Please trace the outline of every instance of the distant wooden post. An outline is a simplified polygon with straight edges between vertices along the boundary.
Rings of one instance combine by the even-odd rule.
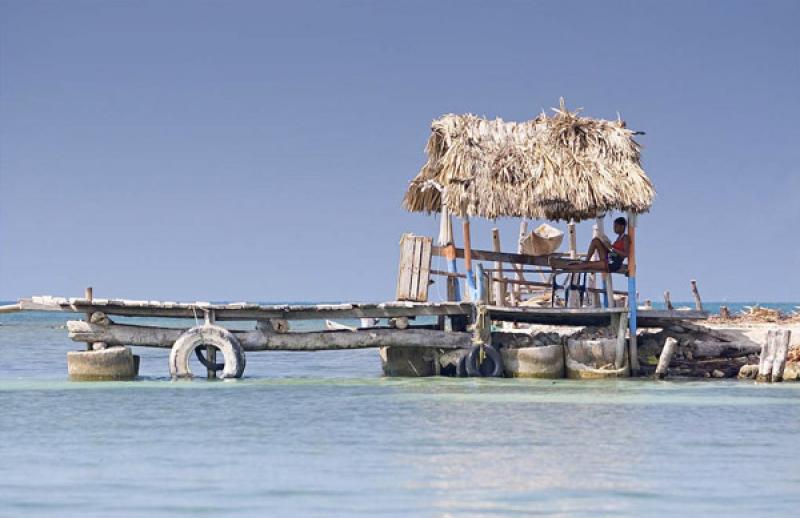
[[[674,310],[674,308],[671,301],[669,289],[664,292],[664,296],[665,308],[670,311]]]
[[[628,221],[629,251],[628,262],[628,297],[629,315],[631,370],[633,374],[638,374],[639,370],[637,335],[637,327],[636,270],[637,266],[636,257],[636,240],[637,214],[628,212]]]
[[[505,305],[506,293],[506,285],[504,281],[504,276],[502,271],[503,263],[500,261],[494,261],[494,267],[496,271],[492,276],[492,282],[495,304],[502,306]],[[493,251],[497,252],[501,252],[501,246],[499,233],[499,229],[493,227],[492,232],[492,237]]]
[[[696,310],[703,311],[703,308],[701,299],[697,288],[697,284],[696,280],[691,280],[691,286],[692,292],[695,302]]]

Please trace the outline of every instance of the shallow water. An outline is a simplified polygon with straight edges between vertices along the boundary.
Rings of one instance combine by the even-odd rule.
[[[383,379],[375,350],[307,353],[250,353],[245,380],[169,382],[166,350],[140,349],[143,379],[135,382],[78,383],[66,381],[65,353],[76,347],[61,329],[65,316],[26,314],[0,317],[0,348],[5,359],[0,366],[0,455],[0,515],[67,515],[100,516],[141,514],[348,515],[549,514],[572,515],[648,515],[722,513],[729,515],[794,515],[800,503],[800,462],[795,451],[800,419],[800,384],[760,384],[730,381],[662,382],[628,380],[588,382],[561,380]]]

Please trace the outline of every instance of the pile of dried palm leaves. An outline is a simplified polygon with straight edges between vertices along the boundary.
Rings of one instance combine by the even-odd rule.
[[[549,220],[586,219],[614,210],[642,213],[650,209],[656,191],[640,165],[640,146],[633,138],[635,134],[622,120],[610,121],[582,117],[565,109],[563,99],[552,117],[545,114],[526,122],[507,122],[500,119],[488,120],[472,115],[446,115],[434,121],[426,149],[428,159],[405,193],[404,206],[412,212],[441,212],[443,203],[450,213],[460,216],[478,216],[493,219],[500,217],[518,217]]]

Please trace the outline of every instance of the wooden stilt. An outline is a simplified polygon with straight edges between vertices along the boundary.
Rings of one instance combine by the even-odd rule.
[[[500,306],[505,305],[506,297],[506,285],[504,281],[504,276],[502,270],[503,263],[495,260],[494,267],[497,271],[492,274],[492,285],[495,304]],[[497,252],[501,252],[501,246],[499,233],[499,229],[493,227],[492,232],[492,237],[493,251]]]
[[[596,308],[601,306],[599,293],[590,291],[591,295],[591,306]],[[593,272],[589,276],[589,287],[593,290],[597,288],[597,274]],[[593,230],[592,235],[593,239],[599,237],[599,224],[597,220],[593,226]],[[597,254],[595,253],[592,258],[588,258],[588,260],[592,261],[596,260]]]
[[[522,243],[527,235],[527,220],[520,221],[517,252],[519,254],[523,253]],[[516,280],[525,282],[525,278],[522,265],[518,263],[514,263],[514,268],[516,271]],[[513,286],[515,298],[515,305],[520,303],[522,300],[521,294],[523,285],[517,284]]]
[[[628,225],[629,247],[628,267],[629,329],[630,336],[629,340],[631,369],[633,375],[637,375],[639,371],[637,333],[637,327],[636,270],[637,266],[636,257],[636,241],[637,215],[632,213],[628,213]]]
[[[476,299],[475,292],[477,287],[475,277],[472,268],[471,238],[470,229],[469,217],[464,217],[463,222],[464,256],[464,261],[467,278],[469,300],[475,301]]]
[[[570,221],[568,225],[569,247],[569,253],[570,259],[577,259],[577,249],[576,226],[575,221]],[[575,308],[579,306],[579,295],[575,289],[570,289],[566,307]],[[577,273],[573,273],[568,276],[568,281],[571,286],[576,285],[581,275]]]
[[[85,299],[91,303],[93,300],[93,288],[88,286],[85,290]],[[86,321],[91,323],[91,312],[86,312]],[[87,350],[94,350],[93,344],[87,342]]]
[[[212,365],[216,363],[216,355],[217,349],[211,345],[206,345],[206,357],[209,364]],[[214,310],[209,310],[205,312],[205,321],[206,325],[212,325],[216,323],[216,316]],[[216,379],[216,370],[212,368],[207,368],[207,379]]]
[[[443,206],[442,209],[440,225],[440,232],[438,238],[438,244],[445,249],[444,254],[447,265],[447,271],[450,273],[457,273],[456,256],[453,233],[452,222],[452,217],[446,207]],[[449,300],[461,300],[458,278],[454,278],[453,282],[454,292],[454,298]],[[450,285],[448,280],[448,290],[450,290]]]
[[[623,367],[625,362],[625,350],[626,340],[628,321],[626,313],[620,313],[617,322],[616,335],[617,343],[616,341],[615,360],[615,366],[618,370]]]

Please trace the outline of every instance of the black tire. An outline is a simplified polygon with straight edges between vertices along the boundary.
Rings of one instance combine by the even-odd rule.
[[[456,376],[461,378],[468,377],[468,374],[466,368],[466,363],[469,351],[465,350],[459,359],[456,365]]]
[[[467,374],[472,377],[503,377],[503,365],[502,358],[498,350],[490,345],[483,345],[485,355],[483,363],[478,365],[480,354],[480,345],[475,345],[470,350],[467,356],[465,363]]]
[[[208,369],[211,369],[215,371],[220,371],[224,369],[224,363],[215,363],[213,364],[205,357],[204,352],[206,350],[206,346],[201,345],[194,349],[196,357],[200,362],[204,366]]]

